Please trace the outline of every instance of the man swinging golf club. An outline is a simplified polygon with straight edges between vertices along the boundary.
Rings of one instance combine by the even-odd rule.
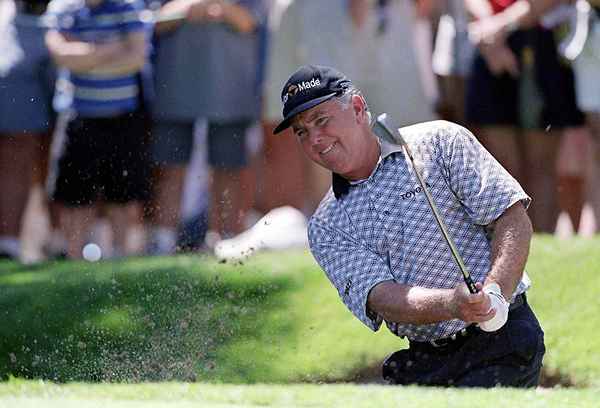
[[[376,331],[384,320],[392,333],[409,339],[409,348],[392,354],[383,364],[383,378],[394,384],[489,387],[498,386],[533,387],[538,384],[545,349],[542,330],[525,297],[531,282],[524,272],[532,231],[526,209],[531,200],[520,186],[465,128],[446,121],[428,122],[398,129],[383,115],[372,126],[371,114],[362,95],[343,74],[329,67],[312,65],[299,68],[285,84],[282,93],[284,119],[274,133],[290,127],[308,158],[333,172],[332,187],[310,220],[308,232],[311,251],[349,310],[369,328]]]

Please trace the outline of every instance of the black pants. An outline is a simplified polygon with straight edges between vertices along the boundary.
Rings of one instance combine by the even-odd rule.
[[[393,384],[410,384],[434,386],[481,387],[505,386],[510,387],[533,387],[538,386],[545,349],[543,332],[535,315],[525,300],[523,305],[509,312],[507,323],[497,332],[489,333],[476,329],[469,335],[443,347],[435,347],[428,343],[411,343],[408,349],[398,351],[389,356],[383,364],[383,378]]]

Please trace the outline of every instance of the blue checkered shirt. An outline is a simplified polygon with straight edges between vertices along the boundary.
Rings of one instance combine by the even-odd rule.
[[[338,292],[343,302],[353,314],[372,330],[378,330],[383,321],[382,317],[367,309],[368,294],[373,287],[382,281],[394,281],[401,284],[431,288],[452,288],[463,283],[462,275],[437,225],[409,161],[400,146],[381,140],[381,155],[379,163],[370,177],[362,182],[345,185],[341,193],[339,180],[325,197],[310,220],[308,231],[311,252]],[[487,152],[470,132],[461,126],[445,121],[434,121],[403,128],[400,131],[410,147],[420,172],[474,281],[483,282],[491,267],[491,241],[485,227],[495,221],[507,208],[520,201],[527,207],[531,200],[515,179]],[[459,319],[422,325],[386,322],[389,329],[398,336],[405,336],[414,341],[425,341],[448,337],[468,325]],[[531,285],[525,273],[513,296],[524,292]]]

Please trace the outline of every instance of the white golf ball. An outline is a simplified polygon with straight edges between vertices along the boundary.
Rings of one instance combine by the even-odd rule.
[[[82,251],[83,258],[88,261],[91,262],[95,262],[101,259],[102,253],[101,249],[97,244],[93,243],[89,243],[84,246],[84,247]]]

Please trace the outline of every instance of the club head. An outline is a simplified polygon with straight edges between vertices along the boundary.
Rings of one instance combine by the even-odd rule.
[[[392,123],[392,121],[387,113],[383,113],[378,115],[372,126],[373,131],[379,138],[387,141],[394,144],[399,144],[404,145],[406,144],[404,140],[401,136],[398,130],[400,126]]]

